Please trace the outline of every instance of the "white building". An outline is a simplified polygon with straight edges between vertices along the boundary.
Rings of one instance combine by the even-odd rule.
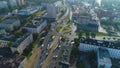
[[[12,52],[19,51],[17,52],[22,53],[25,48],[30,45],[31,42],[32,44],[33,40],[33,35],[30,33],[25,34],[23,37],[22,36],[19,40],[18,38],[17,40],[11,48]]]
[[[108,50],[107,50],[103,48],[99,48],[97,52],[97,57],[98,67],[96,68],[111,68],[112,67],[112,63],[110,57]]]
[[[8,8],[8,5],[6,1],[0,1],[0,9],[3,8]]]
[[[32,24],[27,24],[26,27],[24,27],[28,32],[35,33],[39,33],[47,26],[47,22],[42,20],[43,21],[36,21],[34,20]]]
[[[82,51],[86,51],[84,52],[90,51],[94,51],[92,50],[96,51],[100,48],[102,47],[103,48],[107,49],[109,51],[111,59],[112,58],[120,59],[120,52],[119,41],[118,43],[110,42],[104,41],[106,42],[95,40],[90,39],[90,40],[82,38],[80,40],[80,44],[79,49]]]
[[[15,19],[8,19],[0,23],[0,28],[6,29],[12,31],[13,31],[15,26],[18,27],[21,25],[19,20]]]

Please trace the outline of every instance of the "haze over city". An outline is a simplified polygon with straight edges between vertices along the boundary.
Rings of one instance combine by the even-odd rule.
[[[0,0],[0,68],[120,68],[120,0]]]

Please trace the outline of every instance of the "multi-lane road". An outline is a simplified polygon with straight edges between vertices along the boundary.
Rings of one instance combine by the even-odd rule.
[[[59,44],[60,38],[60,36],[63,35],[62,32],[64,27],[68,26],[65,24],[68,22],[66,22],[62,24],[63,28],[62,28],[59,33],[62,34],[60,35],[56,36],[51,45],[52,46],[50,51],[47,57],[43,63],[42,66],[42,68],[57,68],[60,66],[58,65],[60,60],[59,60],[58,56],[59,58],[59,56],[62,52],[63,47],[61,50],[61,48],[59,49],[55,49],[59,46],[61,46],[65,45],[65,46],[70,44],[66,44],[69,42],[70,43],[69,41],[73,40],[75,37],[75,33],[74,33],[76,29],[74,24],[69,27],[73,28],[72,31],[71,36],[74,36],[72,37],[68,37],[71,39],[68,41],[65,41],[64,44],[62,43]],[[69,48],[67,49],[71,49],[72,48],[68,46]],[[70,50],[68,54],[69,56],[70,54]],[[53,58],[56,57],[56,59]],[[70,36],[69,34],[68,36]],[[63,17],[63,19],[64,19],[64,18]],[[54,26],[55,26],[55,25],[54,24]],[[54,30],[55,30],[55,29],[54,28]],[[67,60],[67,62],[68,62],[68,61]]]
[[[37,64],[36,62],[34,67],[37,68],[48,68],[51,60],[53,56],[53,53],[57,47],[57,45],[60,39],[60,33],[62,32],[62,28],[61,30],[58,34],[56,31],[56,28],[59,23],[65,18],[66,18],[69,12],[69,9],[67,9],[66,13],[59,19],[54,23],[53,24],[50,31],[48,33],[46,37],[45,36],[45,40],[42,46],[41,47],[41,54],[39,54],[39,58],[37,58]],[[51,45],[51,49],[49,51],[49,53],[47,49],[47,47],[48,45],[51,39],[50,40],[51,34],[57,35],[59,36],[55,36],[54,40],[53,38],[53,43],[52,41],[50,47]],[[46,55],[48,52],[48,55],[47,57]],[[64,28],[64,27],[63,26],[63,28]]]

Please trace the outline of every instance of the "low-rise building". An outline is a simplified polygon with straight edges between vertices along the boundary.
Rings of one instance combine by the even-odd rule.
[[[14,56],[7,58],[4,57],[0,59],[0,68],[18,68],[18,67],[20,68],[19,66],[21,65],[21,63],[24,61],[25,58],[25,56],[22,55],[16,54]],[[22,68],[22,67],[21,68]]]
[[[73,12],[72,14],[72,18],[73,20],[77,20],[78,18],[78,12]]]
[[[0,9],[4,8],[8,8],[8,5],[6,1],[0,1]]]
[[[27,7],[27,8],[19,10],[18,13],[18,15],[22,16],[27,15],[27,16],[32,14],[38,11],[40,9],[36,7]]]
[[[77,26],[78,30],[80,29],[83,29],[89,31],[93,31],[98,32],[100,27],[100,23],[99,20],[93,20],[86,16],[81,16],[81,18],[80,16],[78,22],[80,23],[77,24],[78,28]]]
[[[4,30],[6,29],[0,29],[0,35],[6,35],[8,33]]]
[[[12,31],[14,30],[14,27],[19,27],[21,25],[19,20],[15,19],[9,19],[2,21],[0,24],[0,28],[1,28]]]
[[[82,7],[81,7],[77,9],[76,7],[76,10],[79,10],[77,11],[75,11],[72,16],[72,17],[75,23],[76,21],[77,25],[77,30],[82,29],[87,31],[91,31],[98,32],[99,31],[100,23],[99,19],[98,19],[97,15],[94,11],[93,9],[92,11],[92,9],[88,11],[88,10]]]
[[[120,22],[120,17],[113,17],[115,18],[111,21],[116,22]]]
[[[17,6],[17,1],[15,0],[6,0],[8,1],[8,5],[12,8]]]
[[[16,38],[14,37],[8,37],[0,36],[0,48],[7,47],[11,47],[14,43],[16,40]]]
[[[80,44],[79,49],[82,51],[88,52],[89,51],[94,51],[92,50],[96,51],[100,48],[102,47],[103,48],[107,49],[109,52],[111,58],[113,58],[120,59],[120,45],[119,47],[120,42],[116,42],[102,41],[92,39],[80,38]]]
[[[11,50],[9,47],[0,48],[0,58],[11,58],[13,56],[13,54]],[[1,66],[1,63],[0,63],[0,66]],[[0,62],[2,61],[0,60]],[[2,68],[0,67],[0,68]]]
[[[26,27],[24,27],[28,32],[35,33],[39,33],[47,26],[47,22],[44,20],[39,20],[41,21],[34,20],[33,22],[26,25]]]

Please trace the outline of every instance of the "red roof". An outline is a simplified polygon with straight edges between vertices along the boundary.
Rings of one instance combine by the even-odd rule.
[[[77,13],[73,13],[73,16],[77,16],[79,14]]]

